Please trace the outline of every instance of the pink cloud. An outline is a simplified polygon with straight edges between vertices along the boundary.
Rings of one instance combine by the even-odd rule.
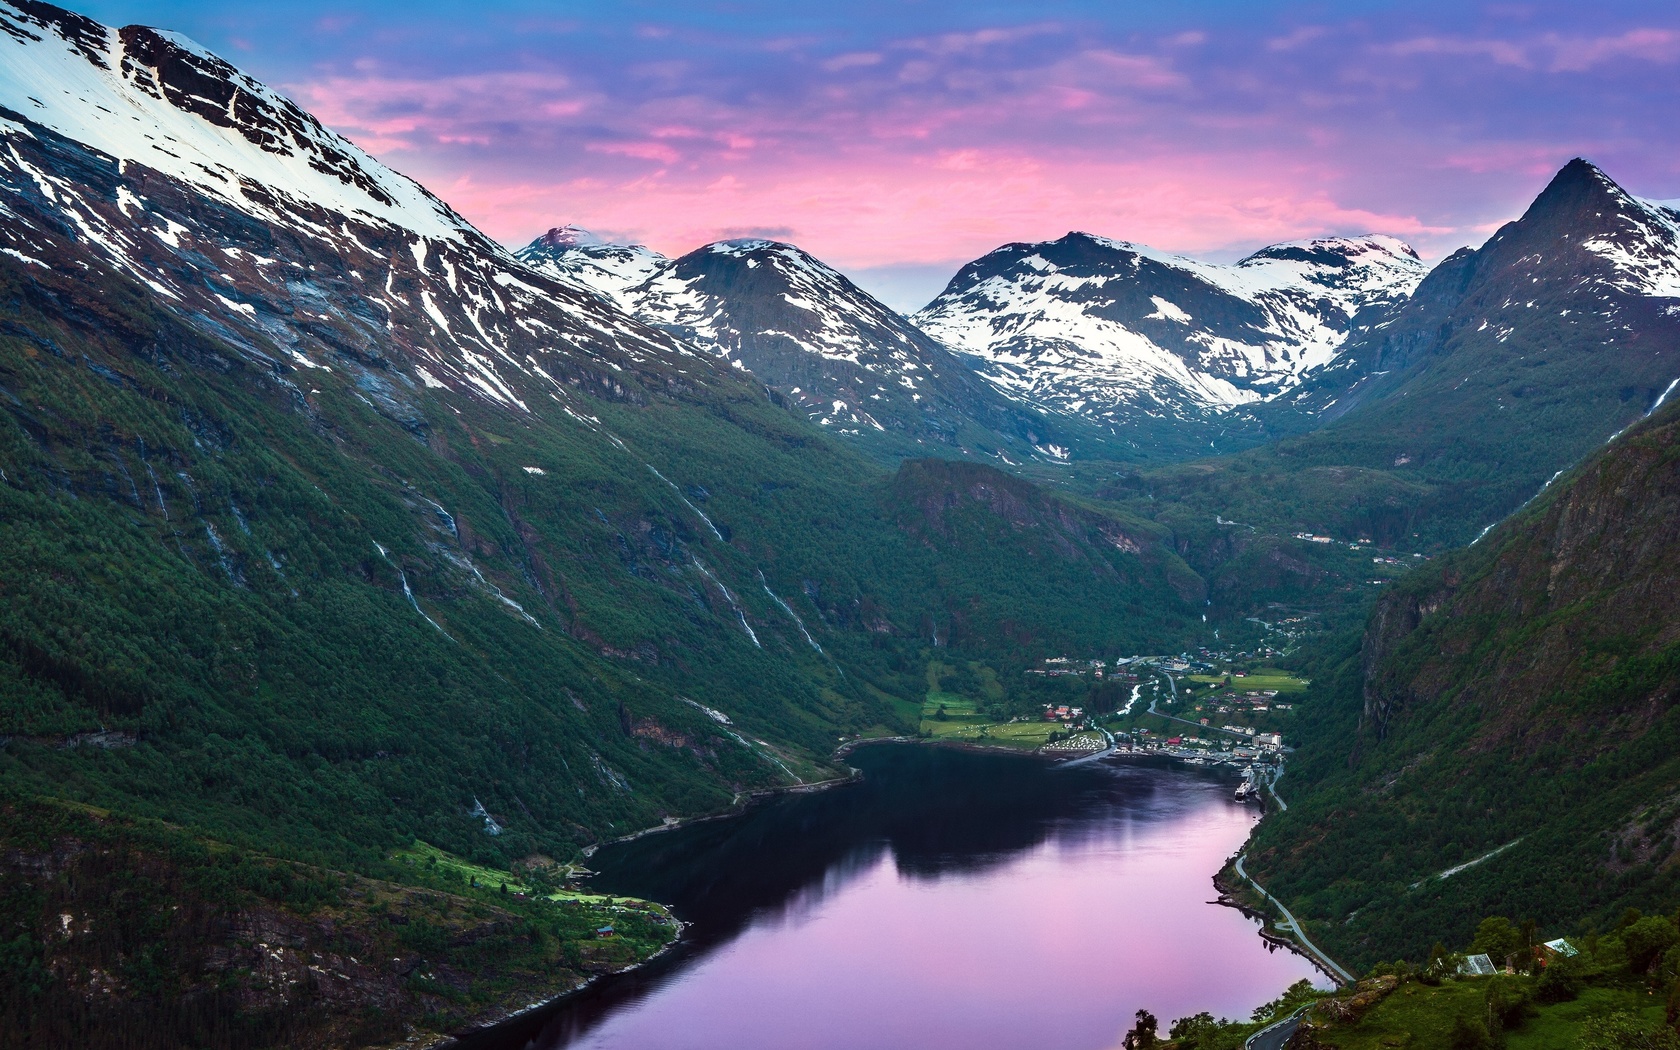
[[[1052,22],[1010,27],[994,27],[971,31],[945,33],[937,36],[903,41],[900,46],[911,48],[942,56],[973,53],[999,45],[1058,32],[1062,28]]]
[[[1413,38],[1381,47],[1378,50],[1397,57],[1409,57],[1421,55],[1436,56],[1484,56],[1499,64],[1527,68],[1532,64],[1526,47],[1513,42],[1494,39],[1472,39],[1430,36]]]
[[[1302,26],[1283,36],[1266,40],[1267,50],[1277,52],[1294,50],[1328,35],[1328,30],[1321,26]]]
[[[680,158],[680,154],[670,146],[662,142],[618,142],[616,143],[589,143],[586,148],[591,152],[657,161],[667,165],[676,163]]]
[[[1611,36],[1589,37],[1548,33],[1520,40],[1430,36],[1413,38],[1377,48],[1383,52],[1398,57],[1425,55],[1460,56],[1484,56],[1498,64],[1522,68],[1543,68],[1551,72],[1583,72],[1614,60],[1627,59],[1663,64],[1680,61],[1680,31],[1658,28],[1636,28]]]
[[[894,168],[880,158],[712,179],[703,185],[660,178],[613,186],[578,182],[502,187],[457,184],[450,201],[494,230],[518,230],[515,241],[564,219],[594,229],[630,230],[659,250],[678,254],[723,235],[724,230],[763,229],[797,223],[802,246],[842,267],[867,267],[978,256],[1006,241],[1055,237],[1076,228],[1189,252],[1219,251],[1332,232],[1448,236],[1458,232],[1411,215],[1343,205],[1328,191],[1302,188],[1333,180],[1335,172],[1302,170],[1295,161],[1279,159],[1237,171],[1218,157],[1189,155],[1163,162],[1107,163],[964,151],[937,160]]]
[[[884,56],[879,52],[855,52],[836,56],[821,63],[821,67],[830,72],[837,72],[852,68],[875,66],[883,62]]]
[[[1639,28],[1612,37],[1586,38],[1560,38],[1552,34],[1546,38],[1553,51],[1550,68],[1556,71],[1583,71],[1614,59],[1629,58],[1656,63],[1672,63],[1680,58],[1680,32],[1665,29]]]
[[[1650,118],[1625,100],[1672,97],[1663,66],[1680,60],[1680,31],[1636,24],[1574,33],[1528,24],[1435,24],[1425,33],[1408,17],[1401,32],[1378,33],[1368,21],[1236,29],[1102,33],[1085,24],[988,27],[949,34],[858,36],[837,47],[818,35],[693,43],[649,36],[598,62],[567,49],[551,67],[429,77],[359,61],[296,89],[302,102],[375,153],[392,154],[493,236],[516,243],[565,220],[679,253],[731,230],[797,229],[801,244],[843,268],[932,263],[976,256],[1006,241],[1052,237],[1078,228],[1185,252],[1235,252],[1273,241],[1330,233],[1384,232],[1417,239],[1425,255],[1479,239],[1490,220],[1515,215],[1551,169],[1578,152],[1603,159],[1649,138]],[[1599,103],[1555,104],[1591,94],[1594,78],[1620,78],[1647,69],[1644,95],[1613,85],[1623,122],[1604,122]]]
[[[358,76],[335,76],[288,87],[289,92],[316,116],[374,152],[419,149],[421,138],[456,142],[486,140],[486,135],[470,130],[473,125],[504,120],[510,112],[539,112],[550,117],[571,117],[585,112],[600,96],[577,91],[568,77],[559,74],[519,72],[480,74],[437,78],[393,77],[369,71]]]

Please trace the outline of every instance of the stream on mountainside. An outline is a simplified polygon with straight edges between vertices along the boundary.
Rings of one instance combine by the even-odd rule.
[[[1064,769],[1041,758],[902,744],[858,748],[848,760],[866,773],[861,781],[830,791],[773,798],[734,819],[701,823],[605,848],[595,855],[593,888],[667,902],[688,925],[681,945],[642,969],[609,977],[540,1011],[464,1040],[464,1050],[853,1050],[857,1048],[1104,1050],[1117,1046],[1139,1007],[1169,1021],[1199,1011],[1241,1019],[1301,977],[1329,986],[1306,959],[1261,940],[1256,921],[1216,903],[1211,877],[1246,838],[1259,810],[1234,803],[1229,774],[1134,760],[1105,760]]]

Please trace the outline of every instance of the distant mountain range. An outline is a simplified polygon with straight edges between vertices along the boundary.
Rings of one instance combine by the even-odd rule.
[[[1567,165],[1526,214],[1478,249],[1464,249],[1431,270],[1403,243],[1388,237],[1332,238],[1269,246],[1231,265],[1215,265],[1078,232],[1050,242],[1006,245],[964,267],[934,301],[910,318],[899,316],[793,245],[725,241],[672,261],[644,247],[603,244],[569,227],[550,232],[518,254],[556,279],[595,291],[649,324],[740,363],[838,434],[911,434],[921,443],[1018,458],[1155,460],[1229,451],[1363,417],[1368,430],[1417,435],[1417,449],[1395,447],[1380,466],[1422,461],[1432,432],[1450,432],[1483,411],[1484,384],[1505,382],[1510,339],[1543,338],[1561,347],[1619,347],[1578,377],[1574,365],[1524,358],[1523,381],[1502,402],[1586,382],[1644,410],[1676,372],[1660,351],[1677,316],[1671,307],[1680,293],[1680,219],[1672,205],[1634,198],[1585,160]],[[1635,417],[1604,404],[1605,428],[1584,420],[1540,425],[1531,432],[1601,438]],[[1437,367],[1448,352],[1471,368],[1449,381]],[[1422,412],[1434,421],[1422,428],[1395,423]],[[1503,428],[1476,428],[1482,438],[1498,440]],[[973,373],[988,381],[997,396],[977,389]],[[1561,466],[1590,446],[1566,449]],[[1570,396],[1576,409],[1597,397]],[[971,441],[953,437],[972,423]]]
[[[673,260],[640,246],[603,244],[576,228],[564,227],[547,232],[517,254],[536,270],[589,289],[648,324],[753,373],[810,420],[835,433],[896,456],[970,451],[1010,461],[1067,459],[1078,421],[1055,421],[997,390],[974,373],[970,364],[829,267],[794,246],[765,240],[734,240],[707,245]]]
[[[1459,715],[1451,678],[1484,710],[1516,681],[1519,716],[1557,706],[1519,674],[1530,615],[1557,625],[1534,668],[1587,690],[1627,653],[1667,689],[1668,639],[1599,611],[1664,602],[1617,577],[1625,564],[1665,584],[1666,465],[1680,363],[1680,211],[1631,196],[1584,160],[1565,166],[1522,218],[1431,270],[1392,238],[1323,239],[1269,247],[1226,267],[1085,234],[1003,247],[964,267],[929,308],[905,318],[796,246],[761,240],[713,243],[674,259],[560,226],[516,253],[271,89],[176,33],[110,26],[31,0],[0,1],[0,845],[0,1001],[32,1004],[35,1044],[118,1045],[137,1016],[161,1044],[258,1045],[227,1017],[284,1017],[270,1043],[300,1045],[378,1013],[454,1025],[516,1003],[503,958],[567,984],[598,960],[592,925],[564,910],[477,896],[413,862],[433,847],[508,871],[684,816],[722,812],[753,792],[846,775],[832,751],[842,737],[914,734],[931,684],[968,681],[996,711],[1037,718],[1030,667],[1047,656],[1179,652],[1278,604],[1363,617],[1373,587],[1365,548],[1297,541],[1296,531],[1441,551],[1536,503],[1398,601],[1406,631],[1375,631],[1369,693],[1396,745],[1355,769],[1386,774],[1428,753],[1430,728]],[[362,986],[297,1017],[286,996],[310,965],[252,954],[288,938],[379,961]],[[63,936],[60,906],[94,913],[97,937]],[[1618,726],[1655,725],[1629,692],[1615,694]],[[1576,668],[1549,653],[1578,635],[1596,649]],[[1280,887],[1328,885],[1271,857]],[[1398,879],[1437,855],[1419,850],[1389,864]],[[76,871],[113,891],[80,901]],[[1565,491],[1546,484],[1596,454]]]
[[[1293,389],[1307,371],[1333,361],[1348,334],[1370,326],[1414,289],[1427,270],[1410,247],[1389,237],[1327,239],[1269,246],[1230,266],[1214,265],[1076,231],[1052,242],[1006,245],[963,267],[944,291],[914,318],[927,332],[976,358],[980,370],[998,386],[1031,403],[1091,418],[1146,445],[1172,426],[1189,429]]]

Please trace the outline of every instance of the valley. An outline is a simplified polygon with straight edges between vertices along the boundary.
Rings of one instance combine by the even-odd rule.
[[[1647,1000],[1680,986],[1669,919],[1680,899],[1680,535],[1680,214],[1577,157],[1537,183],[1524,214],[1435,263],[1387,234],[1280,240],[1219,264],[1093,233],[1009,242],[964,264],[923,309],[902,313],[774,230],[724,234],[672,255],[564,225],[511,249],[286,96],[179,33],[100,21],[33,0],[0,0],[0,1005],[0,1049],[444,1045],[629,1046],[696,1022],[694,1046],[924,1042],[1091,1047],[1138,1035],[1138,1008],[1184,1011],[1169,1037],[1182,1050],[1229,1048],[1302,1008],[1290,1047],[1389,1045],[1398,1030],[1447,1030],[1471,1007],[1514,1046],[1569,1046],[1607,1024],[1674,1024]],[[1458,955],[1490,955],[1511,974],[1460,973]],[[1536,932],[1579,945],[1568,964],[1545,955]],[[763,1013],[713,1009],[768,988]]]

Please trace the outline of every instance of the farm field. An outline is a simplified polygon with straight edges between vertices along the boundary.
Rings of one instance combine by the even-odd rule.
[[[1274,669],[1263,669],[1247,673],[1244,677],[1232,677],[1231,688],[1240,691],[1276,690],[1279,694],[1298,693],[1305,691],[1310,684],[1310,680],[1296,677],[1285,671]],[[1187,680],[1198,685],[1223,685],[1226,675],[1190,675]]]
[[[1059,724],[1047,722],[986,723],[975,721],[948,721],[942,722],[929,720],[922,723],[922,728],[936,740],[962,741],[1032,750],[1044,746],[1051,732],[1062,728]]]

